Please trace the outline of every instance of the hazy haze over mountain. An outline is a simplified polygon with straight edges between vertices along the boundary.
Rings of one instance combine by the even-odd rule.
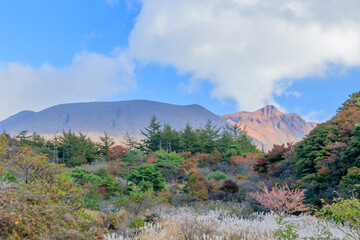
[[[199,105],[187,105],[183,106],[144,100],[133,100],[131,101],[107,102],[73,103],[57,105],[38,112],[27,111],[23,111],[8,118],[0,122],[0,130],[4,130],[12,134],[16,134],[24,130],[41,134],[55,134],[70,129],[76,132],[81,132],[93,135],[101,135],[105,132],[112,136],[119,138],[123,137],[127,132],[132,136],[136,138],[142,137],[139,130],[147,126],[152,116],[156,116],[162,124],[167,123],[177,130],[183,129],[188,121],[194,128],[203,127],[209,119],[216,125],[220,127],[225,126],[226,121]]]

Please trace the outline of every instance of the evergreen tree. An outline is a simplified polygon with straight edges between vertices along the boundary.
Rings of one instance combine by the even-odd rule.
[[[166,152],[170,152],[174,151],[177,152],[180,148],[180,137],[178,132],[174,129],[173,130],[169,124],[165,124],[163,130],[160,135],[161,136],[162,146],[165,150]]]
[[[63,160],[66,165],[71,167],[92,162],[98,158],[98,146],[83,134],[79,132],[79,136],[78,136],[70,130],[67,132],[63,131],[63,135],[58,138],[58,142],[59,146],[58,151],[59,158]]]
[[[135,138],[132,138],[129,134],[127,130],[126,132],[126,136],[125,134],[124,140],[123,142],[126,147],[130,150],[132,150],[139,144],[133,139]]]
[[[208,120],[206,124],[204,129],[201,132],[201,137],[203,144],[203,152],[208,153],[210,153],[214,151],[217,146],[217,141],[220,136],[220,132],[221,128],[219,128],[215,125],[212,125],[211,120]]]
[[[239,139],[244,133],[241,129],[241,125],[239,124],[230,125],[226,124],[225,130],[231,135],[231,137],[235,140]]]
[[[183,151],[195,153],[201,151],[200,142],[200,138],[198,132],[194,131],[189,122],[188,124],[187,122],[186,126],[181,135],[182,152]]]
[[[140,150],[144,151],[148,153],[150,152],[154,152],[158,150],[161,150],[162,146],[161,137],[160,132],[161,134],[160,127],[161,127],[160,123],[157,118],[153,116],[148,126],[144,131],[140,130],[141,134],[145,137],[142,141],[142,143],[140,146]]]
[[[133,182],[138,186],[144,191],[152,190],[155,191],[159,191],[165,188],[164,180],[160,172],[156,169],[154,165],[144,164],[142,164],[135,168],[135,170],[129,175],[128,180]]]
[[[107,161],[107,157],[108,153],[110,147],[111,148],[115,143],[114,139],[110,137],[109,136],[106,132],[104,132],[104,136],[100,137],[100,142],[101,140],[100,147],[100,155],[106,159]]]

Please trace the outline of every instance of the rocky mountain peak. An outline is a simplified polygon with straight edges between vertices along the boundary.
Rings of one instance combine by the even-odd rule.
[[[316,125],[316,124],[305,121],[300,115],[293,113],[284,113],[279,110],[273,105],[268,105],[254,112],[241,112],[220,116],[232,125],[237,124],[241,126],[246,126],[247,134],[262,143],[263,147],[267,150],[271,149],[274,144],[285,144],[289,142],[297,142],[303,139]]]

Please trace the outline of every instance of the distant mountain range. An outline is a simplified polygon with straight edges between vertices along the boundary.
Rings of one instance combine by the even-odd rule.
[[[254,112],[240,112],[232,114],[221,115],[220,117],[224,119],[229,123],[233,125],[238,123],[247,133],[247,134],[260,142],[264,145],[264,149],[268,150],[272,148],[273,144],[285,144],[288,142],[297,142],[303,139],[317,124],[312,122],[306,122],[300,115],[293,113],[284,113],[280,111],[273,105],[269,105]]]
[[[308,123],[297,114],[286,114],[281,112],[273,106],[267,106],[255,112],[241,112],[219,116],[199,105],[177,105],[145,100],[134,100],[132,101],[104,102],[74,103],[57,105],[38,112],[28,111],[22,111],[0,122],[0,131],[5,131],[14,135],[19,133],[24,130],[41,134],[45,136],[50,136],[69,130],[86,133],[90,137],[96,139],[101,136],[106,132],[115,139],[120,140],[125,136],[126,132],[131,136],[139,140],[142,136],[140,130],[144,129],[148,124],[152,116],[156,116],[162,124],[168,123],[174,128],[178,130],[183,129],[188,121],[193,128],[203,128],[208,120],[219,127],[223,127],[227,124],[240,124],[242,128],[246,128],[247,134],[253,138],[255,144],[261,148],[263,145],[266,150],[271,148],[273,144],[279,144],[299,141],[315,127],[316,123]]]
[[[139,130],[143,130],[148,124],[153,116],[156,116],[162,124],[167,123],[177,130],[183,129],[188,121],[194,128],[203,127],[209,119],[214,124],[222,127],[226,125],[226,121],[199,105],[187,105],[183,106],[144,100],[135,100],[131,101],[105,102],[76,103],[57,105],[38,112],[28,111],[23,111],[8,118],[0,122],[0,130],[13,134],[17,134],[25,129],[31,132],[36,132],[43,135],[53,135],[68,130],[85,133],[91,137],[98,137],[106,132],[111,136],[118,138],[122,138],[128,132],[131,137],[138,138],[142,137]]]

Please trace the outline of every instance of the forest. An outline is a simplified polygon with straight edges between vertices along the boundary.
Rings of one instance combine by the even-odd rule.
[[[142,141],[137,141],[127,134],[121,144],[116,144],[114,139],[105,132],[98,142],[92,140],[84,134],[66,130],[49,141],[37,133],[20,132],[16,137],[4,132],[0,138],[0,239],[243,239],[360,239],[360,92],[352,95],[337,111],[336,116],[312,130],[301,142],[275,146],[268,152],[258,149],[242,127],[237,125],[220,128],[208,121],[204,128],[195,129],[189,124],[179,131],[166,124],[162,125],[154,115],[146,128],[141,130],[143,137]]]

